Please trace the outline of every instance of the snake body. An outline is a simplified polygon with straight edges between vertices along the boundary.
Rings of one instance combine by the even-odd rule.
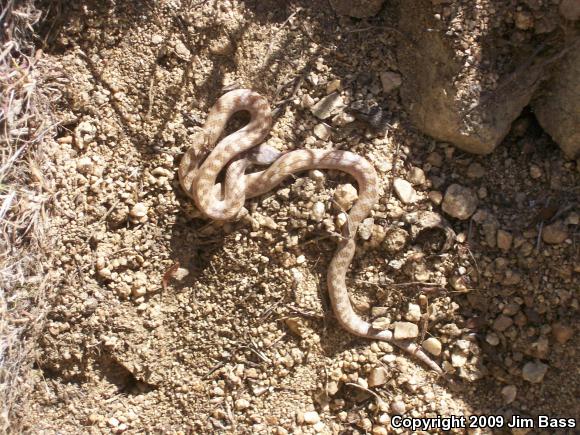
[[[425,354],[421,348],[412,342],[395,340],[391,331],[377,329],[356,314],[350,302],[345,280],[348,268],[354,256],[356,248],[355,238],[358,226],[369,214],[379,197],[378,177],[374,168],[366,159],[349,151],[337,150],[295,150],[283,154],[261,143],[270,131],[272,123],[269,105],[266,99],[252,90],[239,89],[223,94],[210,110],[202,132],[186,152],[179,166],[179,178],[183,189],[193,200],[199,211],[212,220],[230,220],[238,216],[247,198],[259,196],[273,189],[291,174],[312,169],[326,169],[339,170],[349,174],[357,181],[359,194],[357,200],[349,211],[347,224],[327,271],[327,284],[332,307],[339,324],[350,333],[367,338],[381,340],[393,343],[416,357],[436,372],[442,373],[441,368]],[[240,110],[249,112],[251,119],[244,127],[218,141],[232,115]],[[250,152],[255,152],[254,160],[262,158],[262,163],[270,163],[267,169],[245,175],[245,171],[252,160]],[[217,183],[218,175],[227,167],[223,183]]]

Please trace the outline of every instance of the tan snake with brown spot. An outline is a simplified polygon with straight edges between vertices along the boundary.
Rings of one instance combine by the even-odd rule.
[[[246,199],[258,196],[270,191],[290,175],[302,171],[314,169],[327,169],[338,170],[348,173],[357,180],[359,193],[358,199],[349,211],[347,224],[328,269],[327,280],[330,299],[333,310],[341,326],[350,333],[367,338],[386,341],[396,345],[416,357],[438,373],[442,373],[441,368],[427,356],[419,346],[411,342],[395,340],[391,331],[375,329],[355,313],[349,299],[345,280],[347,271],[356,250],[355,238],[359,224],[368,216],[379,196],[376,170],[366,159],[349,151],[335,150],[297,150],[281,153],[266,145],[260,145],[270,131],[272,123],[270,109],[266,99],[253,91],[244,88],[225,93],[210,110],[202,132],[185,154],[179,166],[179,178],[183,189],[193,200],[198,209],[208,218],[221,221],[233,219],[240,213]],[[218,141],[232,115],[240,111],[248,111],[251,117],[250,122],[242,128]],[[245,170],[253,161],[270,165],[267,169],[245,175]],[[217,182],[218,175],[228,164],[223,185]]]

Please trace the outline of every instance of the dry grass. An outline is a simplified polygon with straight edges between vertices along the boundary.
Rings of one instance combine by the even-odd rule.
[[[49,108],[52,91],[45,84],[41,57],[34,47],[34,26],[41,18],[41,14],[34,4],[34,0],[3,0],[0,4],[0,106],[0,433],[19,432],[20,413],[25,409],[27,396],[30,390],[29,373],[33,359],[33,349],[44,319],[44,298],[49,268],[47,238],[44,233],[47,226],[46,206],[50,196],[50,186],[44,176],[46,162],[42,155],[43,141],[54,132],[54,123],[50,120]]]

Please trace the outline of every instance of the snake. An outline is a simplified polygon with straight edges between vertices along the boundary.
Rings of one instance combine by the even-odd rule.
[[[375,328],[356,313],[351,304],[346,284],[346,275],[356,251],[356,235],[358,226],[370,213],[379,198],[379,178],[372,164],[362,156],[346,150],[300,149],[281,152],[263,142],[272,128],[272,116],[267,99],[251,89],[236,89],[223,94],[211,108],[201,131],[193,137],[193,141],[183,156],[178,169],[178,174],[181,187],[205,218],[217,221],[235,220],[243,213],[245,200],[270,192],[289,176],[301,172],[316,169],[338,170],[349,174],[356,180],[358,187],[358,197],[350,209],[335,251],[327,270],[327,285],[331,307],[340,326],[351,334],[370,339],[385,341],[397,346],[413,356],[437,373],[443,374],[442,369],[413,341],[395,339],[392,330]],[[236,112],[247,112],[250,116],[249,122],[238,130],[220,139],[229,120]],[[265,169],[249,173],[245,172],[251,165],[268,165]],[[219,178],[224,170],[225,174]]]

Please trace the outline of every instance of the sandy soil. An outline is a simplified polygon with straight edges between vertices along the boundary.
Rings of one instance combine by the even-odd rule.
[[[84,2],[55,11],[59,18],[44,54],[54,62],[63,96],[55,110],[61,126],[49,152],[56,195],[52,233],[58,242],[54,254],[52,306],[38,353],[32,409],[25,419],[32,432],[57,433],[259,433],[393,433],[393,416],[425,417],[480,414],[579,418],[578,395],[578,167],[565,159],[528,112],[517,121],[510,136],[493,154],[483,157],[469,155],[417,133],[401,108],[397,89],[384,93],[379,73],[398,71],[395,47],[403,42],[396,30],[396,5],[388,5],[372,23],[336,17],[327,2],[190,2],[168,0],[156,2]],[[349,149],[366,157],[378,168],[383,195],[374,212],[370,237],[362,238],[347,281],[354,305],[361,314],[385,325],[402,320],[418,324],[425,338],[434,338],[443,350],[435,359],[450,373],[442,379],[390,345],[357,338],[342,332],[329,309],[324,272],[334,250],[335,190],[353,181],[340,173],[301,174],[269,194],[248,202],[249,217],[239,222],[216,224],[200,219],[179,186],[175,173],[181,155],[203,123],[206,113],[225,88],[250,87],[267,97],[277,115],[269,143],[281,150],[307,147]],[[448,218],[458,238],[449,251],[440,250],[442,237],[437,231],[413,235],[405,216],[423,209],[443,215],[441,197],[453,182],[469,188],[477,198],[479,214],[468,220]],[[388,129],[379,133],[341,109],[323,125],[312,113],[311,103],[337,90],[349,108],[381,106]],[[411,182],[417,196],[405,204],[392,188],[395,177]],[[324,203],[324,220],[311,218],[314,203]],[[492,433],[489,428],[469,433]]]

